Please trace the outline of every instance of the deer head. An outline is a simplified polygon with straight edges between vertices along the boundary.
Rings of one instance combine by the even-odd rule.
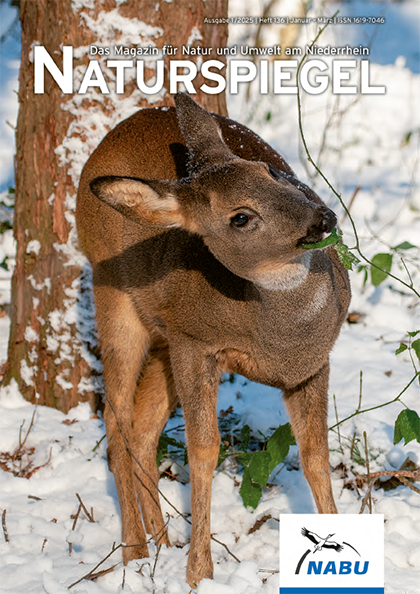
[[[224,142],[220,131],[213,117],[185,94],[179,92],[175,97],[178,122],[189,152],[188,177],[180,180],[149,180],[108,176],[94,179],[90,185],[92,191],[100,199],[130,219],[140,224],[164,228],[179,227],[200,235],[210,251],[231,272],[267,289],[285,288],[285,279],[291,289],[294,284],[292,277],[302,278],[308,271],[311,254],[300,246],[304,243],[318,242],[337,224],[335,214],[324,206],[316,203],[301,189],[264,162],[246,161],[235,156]]]

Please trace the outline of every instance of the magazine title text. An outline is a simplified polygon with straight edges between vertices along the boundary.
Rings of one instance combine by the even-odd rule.
[[[91,45],[90,54],[101,56],[101,60],[91,58],[87,66],[78,66],[77,85],[74,76],[74,51],[72,46],[63,46],[62,69],[59,68],[44,46],[33,46],[34,75],[34,92],[39,95],[45,92],[45,71],[49,73],[64,94],[84,94],[96,87],[104,94],[109,94],[113,89],[118,94],[124,94],[126,80],[136,79],[139,90],[146,95],[155,95],[164,89],[166,67],[170,95],[184,89],[193,96],[197,91],[197,77],[199,73],[204,81],[198,88],[206,94],[218,94],[227,91],[232,94],[237,94],[241,85],[257,82],[260,94],[297,94],[297,83],[304,92],[313,95],[322,94],[332,83],[332,93],[337,94],[385,94],[386,86],[371,83],[369,59],[333,59],[328,62],[311,56],[318,55],[348,55],[346,48],[316,47],[305,48],[309,58],[301,64],[296,59],[260,59],[257,63],[249,59],[231,58],[226,65],[222,60],[212,59],[202,60],[203,51],[213,48],[188,48],[197,52],[199,64],[189,59],[170,59],[168,66],[164,59],[151,59],[144,50],[158,48],[142,48],[144,58],[139,60],[125,59],[105,59],[107,49]],[[262,49],[273,49],[272,55],[281,55],[280,45],[273,48],[257,48]],[[357,48],[351,48],[354,55],[364,54]],[[153,67],[156,73],[150,79],[150,71]],[[233,48],[218,48],[228,50],[231,56]],[[167,47],[166,55],[171,55]],[[119,55],[125,55],[121,49]]]

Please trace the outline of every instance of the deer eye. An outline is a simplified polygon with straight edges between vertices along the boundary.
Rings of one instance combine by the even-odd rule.
[[[241,227],[245,226],[248,222],[250,218],[249,216],[243,213],[238,213],[230,219],[231,224],[235,227]]]

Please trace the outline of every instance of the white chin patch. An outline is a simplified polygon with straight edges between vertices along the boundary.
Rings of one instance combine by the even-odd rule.
[[[310,266],[312,255],[312,251],[303,253],[303,255],[286,264],[277,264],[265,265],[256,271],[254,283],[267,290],[286,291],[298,288],[307,278]]]

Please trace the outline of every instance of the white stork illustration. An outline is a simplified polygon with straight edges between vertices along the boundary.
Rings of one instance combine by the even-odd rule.
[[[330,534],[324,538],[319,536],[313,532],[308,531],[304,526],[301,530],[301,534],[311,540],[315,545],[313,552],[314,553],[321,550],[322,548],[333,549],[339,552],[343,550],[343,546],[329,539],[335,534]]]

